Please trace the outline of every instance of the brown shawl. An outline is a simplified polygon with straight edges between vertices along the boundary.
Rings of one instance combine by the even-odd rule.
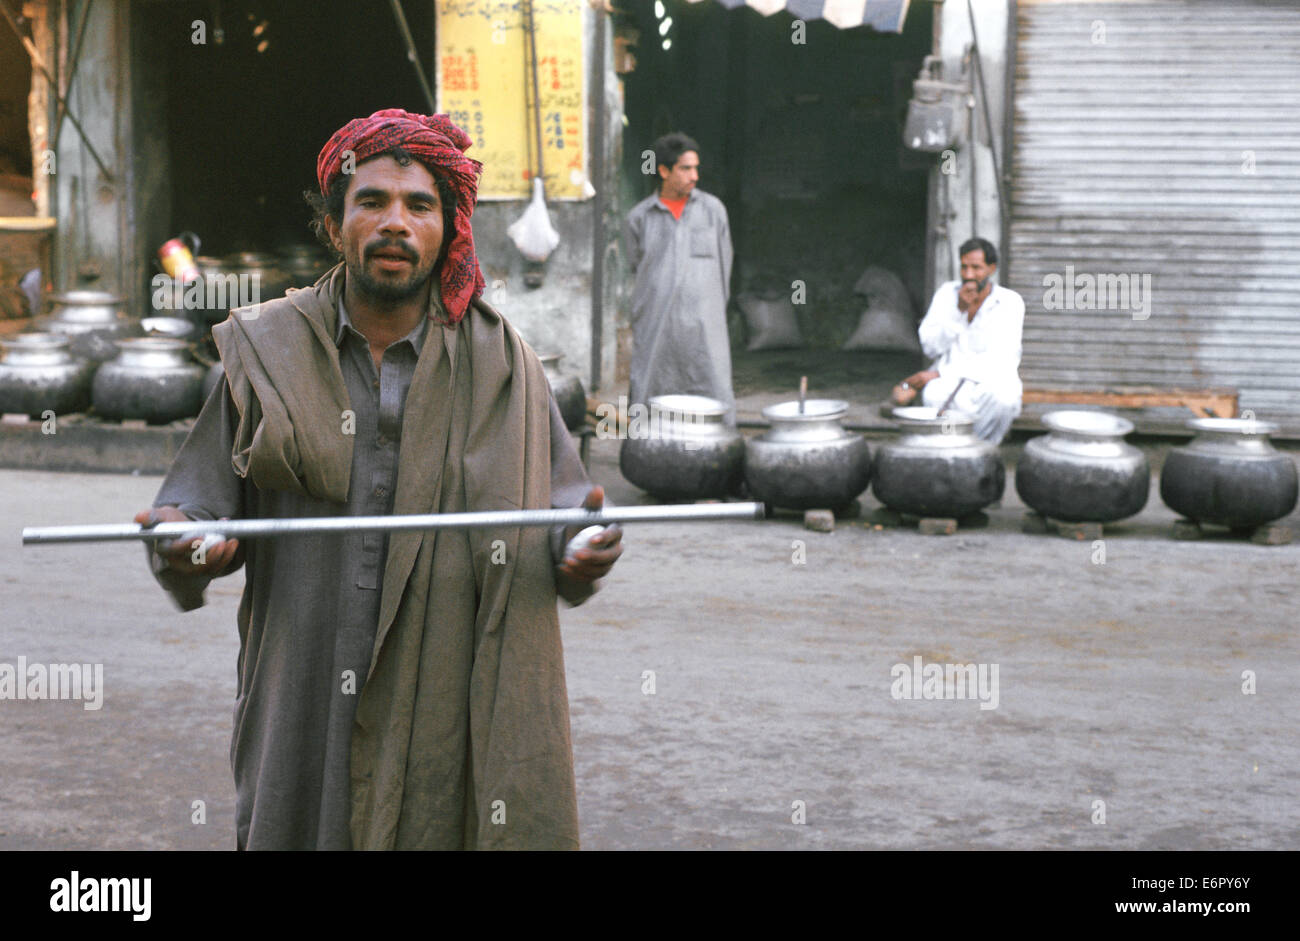
[[[382,586],[381,612],[371,667],[358,703],[351,752],[353,847],[359,849],[578,848],[578,828],[568,708],[553,570],[545,528],[391,533]],[[397,514],[550,507],[549,387],[538,359],[508,323],[486,303],[478,299],[454,328],[431,322],[405,403],[394,510]],[[341,265],[314,286],[252,309],[241,310],[213,329],[240,417],[232,463],[259,488],[285,489],[339,502],[346,501],[353,437],[342,432],[348,399],[334,342],[344,270]]]

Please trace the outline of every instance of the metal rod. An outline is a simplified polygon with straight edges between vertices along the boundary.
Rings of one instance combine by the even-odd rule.
[[[595,511],[582,508],[514,511],[483,511],[441,514],[327,517],[282,519],[200,520],[161,523],[148,528],[136,523],[23,528],[22,545],[42,545],[55,543],[177,539],[217,533],[229,538],[256,538],[312,533],[462,529],[479,529],[573,525],[587,526],[637,522],[685,522],[764,519],[765,513],[762,502],[611,507]]]
[[[545,182],[542,124],[542,117],[538,84],[538,67],[536,43],[536,31],[533,0],[525,0],[524,7],[528,34],[527,39],[527,53],[531,66],[531,82],[534,111],[534,126],[537,154],[537,176],[542,179],[544,190]],[[525,81],[530,80],[525,75]]]
[[[939,410],[935,415],[941,415],[947,412],[955,399],[957,394],[967,381],[967,377],[962,377],[954,388],[952,392]]]
[[[75,39],[72,50],[68,73],[64,86],[66,92],[70,94],[74,83],[80,57],[82,42],[89,13],[95,0],[87,0],[81,5]],[[55,123],[50,146],[50,150],[56,153],[65,115],[62,107],[57,107]]]
[[[407,57],[416,71],[417,77],[432,112],[438,110],[433,92],[422,67],[416,47],[399,0],[389,0],[400,32],[407,49]]]

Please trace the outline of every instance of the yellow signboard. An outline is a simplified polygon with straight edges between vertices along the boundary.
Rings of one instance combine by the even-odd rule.
[[[468,154],[485,164],[479,188],[479,199],[519,199],[531,197],[531,180],[537,165],[535,119],[540,111],[545,192],[548,199],[585,199],[587,136],[583,62],[583,0],[532,0],[535,29],[539,110],[532,107],[532,75],[527,62],[528,40],[524,10],[528,0],[437,0],[437,106],[474,139]]]

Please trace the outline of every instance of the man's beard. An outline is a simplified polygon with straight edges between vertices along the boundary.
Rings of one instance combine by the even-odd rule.
[[[967,279],[963,282],[963,287],[967,284],[974,284],[977,293],[983,291],[988,284],[992,276],[990,275],[981,280]]]
[[[346,266],[349,277],[358,291],[363,295],[372,300],[385,303],[397,303],[409,300],[419,294],[425,287],[430,278],[435,275],[437,266],[436,260],[427,266],[419,267],[413,265],[410,273],[405,279],[376,278],[367,271],[366,266],[370,259],[365,258],[356,266],[349,260]],[[377,249],[394,246],[381,244],[370,248],[372,259]],[[406,246],[402,246],[404,251],[410,251]]]

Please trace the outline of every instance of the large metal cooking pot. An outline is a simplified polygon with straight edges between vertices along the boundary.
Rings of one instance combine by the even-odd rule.
[[[101,363],[117,356],[116,340],[142,334],[139,320],[128,316],[123,306],[123,297],[106,292],[90,290],[74,290],[51,295],[47,299],[51,307],[50,315],[35,320],[35,327],[40,332],[58,333],[69,337],[69,350],[73,356]]]
[[[287,271],[282,267],[276,255],[263,252],[237,252],[222,259],[222,269],[224,273],[245,276],[240,278],[241,292],[246,284],[252,293],[251,297],[240,296],[229,304],[230,309],[246,304],[260,303],[284,296],[289,287],[294,286]]]
[[[537,353],[542,365],[561,415],[567,428],[574,430],[580,428],[586,423],[587,407],[586,393],[580,380],[574,376],[566,376],[559,371],[558,364],[563,355],[558,353]]]
[[[322,247],[306,244],[295,244],[282,247],[279,252],[280,267],[285,272],[292,287],[310,287],[324,274],[332,268],[336,262],[329,257]]]
[[[16,334],[0,341],[0,413],[25,414],[33,418],[43,418],[46,411],[62,414],[84,410],[90,403],[90,381],[96,365],[90,361],[74,359],[69,350],[69,338],[63,334],[43,333]]]
[[[845,431],[839,422],[849,409],[846,401],[814,399],[805,401],[802,413],[797,400],[766,407],[762,413],[772,425],[764,434],[746,441],[744,477],[752,498],[776,506],[800,510],[819,508],[837,509],[847,506],[867,488],[871,474],[871,458],[868,444],[862,436]]]
[[[95,376],[92,389],[94,406],[97,413],[111,419],[142,419],[151,423],[164,423],[198,414],[201,407],[204,368],[190,361],[187,343],[181,340],[157,337],[120,339],[118,358],[101,366]]]
[[[928,407],[894,408],[893,416],[900,426],[900,436],[876,450],[872,489],[878,500],[898,512],[921,517],[961,519],[1000,499],[1005,489],[1005,469],[996,447],[974,436],[972,416],[951,410],[940,417],[937,409]]]
[[[1122,440],[1134,427],[1130,421],[1099,411],[1068,410],[1050,412],[1041,418],[1050,433],[1029,440],[1015,472],[1015,487],[1023,502],[1047,518],[1069,522],[1113,522],[1136,514],[1146,505],[1150,487],[1150,466],[1143,452]]]
[[[1199,418],[1186,423],[1198,435],[1190,444],[1171,450],[1165,461],[1160,480],[1161,499],[1172,509],[1197,523],[1210,523],[1238,529],[1251,529],[1288,515],[1297,505],[1298,484],[1296,467],[1290,456],[1277,452],[1268,437],[1279,430],[1276,424],[1249,419]]]
[[[633,416],[620,452],[620,469],[627,480],[658,498],[671,501],[721,498],[734,491],[741,479],[745,450],[742,435],[726,423],[727,406],[716,400],[696,395],[664,395],[651,398],[647,415],[640,422]]]

